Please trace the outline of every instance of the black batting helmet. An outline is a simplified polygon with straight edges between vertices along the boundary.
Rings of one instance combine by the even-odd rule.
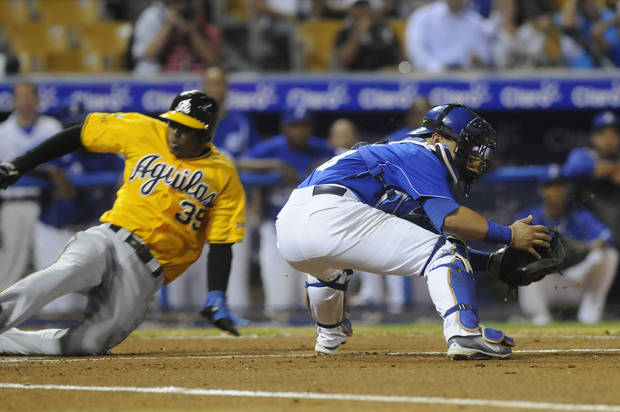
[[[207,137],[209,142],[212,138],[218,121],[219,111],[217,101],[205,93],[198,90],[191,90],[179,93],[173,100],[169,110],[165,113],[158,115],[160,117],[193,129],[203,130]]]

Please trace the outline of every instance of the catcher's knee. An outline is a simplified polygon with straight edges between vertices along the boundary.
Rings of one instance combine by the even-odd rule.
[[[449,263],[442,265],[448,267],[448,281],[450,290],[456,302],[456,304],[448,309],[442,315],[443,319],[449,316],[455,316],[458,323],[462,328],[468,331],[475,331],[479,329],[478,308],[476,300],[475,279],[468,262],[460,257],[456,257]]]
[[[319,327],[330,328],[342,327],[346,312],[346,293],[349,281],[348,278],[350,271],[343,271],[343,273],[334,280],[330,282],[325,282],[317,278],[308,275],[306,283],[306,302],[310,313]]]

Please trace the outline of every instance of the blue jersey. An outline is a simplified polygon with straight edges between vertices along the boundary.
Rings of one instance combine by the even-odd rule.
[[[594,171],[598,156],[593,149],[583,148],[576,148],[570,152],[565,163],[562,168],[562,175],[570,179],[590,179],[594,178]]]
[[[228,111],[219,121],[214,137],[213,142],[217,148],[235,158],[239,157],[243,153],[259,141],[259,137],[251,121],[244,113],[236,111]]]
[[[97,220],[102,213],[112,207],[117,189],[113,187],[89,187],[77,189],[76,197],[71,199],[57,199],[48,191],[44,192],[42,197],[40,219],[43,223],[60,228],[69,225],[76,225],[89,224]],[[124,166],[124,160],[115,154],[106,154],[83,151],[76,151],[48,163],[59,168],[65,173],[90,173],[106,171],[114,171],[119,173],[119,178]]]
[[[403,198],[397,198],[400,206],[394,214],[412,221],[424,227],[440,233],[445,216],[459,207],[452,193],[451,177],[445,164],[436,153],[434,148],[418,138],[409,138],[404,140],[387,144],[376,144],[361,146],[333,158],[316,169],[298,187],[303,187],[322,184],[337,184],[345,186],[353,190],[362,202],[385,211],[385,206],[390,189],[405,194]]]
[[[334,151],[327,144],[326,140],[316,137],[311,137],[308,142],[308,146],[305,150],[301,151],[294,150],[290,148],[284,135],[280,134],[264,141],[259,142],[243,154],[241,157],[259,159],[278,159],[283,161],[296,170],[301,181],[308,174],[317,163],[334,156]],[[274,188],[271,193],[269,201],[265,215],[270,218],[275,218],[280,209],[284,206],[292,188],[281,188],[281,190]]]
[[[531,214],[533,218],[532,224],[537,225],[544,225],[550,228],[557,230],[568,238],[580,241],[588,242],[599,239],[606,241],[608,244],[613,245],[613,238],[611,230],[595,217],[593,213],[587,209],[575,207],[570,209],[566,215],[556,218],[552,218],[546,215],[543,205],[539,205],[526,210],[519,214],[520,218],[526,217]]]

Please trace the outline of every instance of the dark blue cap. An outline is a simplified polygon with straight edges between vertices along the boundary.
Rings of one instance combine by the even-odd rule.
[[[291,107],[282,112],[282,122],[286,124],[291,123],[295,123],[299,122],[308,121],[310,117],[308,110],[301,106],[296,107]]]
[[[563,176],[561,166],[558,164],[552,164],[548,167],[547,171],[538,178],[538,184],[541,186],[547,186],[558,183],[566,183],[567,181],[565,177]]]
[[[601,113],[600,113],[595,116],[592,122],[592,130],[595,131],[605,127],[611,126],[616,127],[620,126],[620,118],[614,113],[610,111],[606,111]]]

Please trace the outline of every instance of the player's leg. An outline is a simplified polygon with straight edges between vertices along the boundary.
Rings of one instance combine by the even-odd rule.
[[[603,314],[607,295],[615,277],[618,264],[618,253],[613,247],[607,247],[591,251],[586,259],[587,260],[592,256],[594,263],[583,282],[582,286],[584,290],[578,312],[577,317],[580,322],[590,324],[599,322]]]
[[[63,355],[86,355],[103,354],[124,340],[141,322],[148,308],[149,303],[163,282],[163,274],[159,271],[150,268],[139,258],[134,249],[118,237],[114,237],[112,241],[112,254],[111,259],[117,262],[106,274],[102,283],[91,291],[83,321],[79,324],[68,329],[67,333],[61,338],[61,350]]]
[[[306,302],[310,313],[317,325],[317,341],[315,347],[315,352],[326,354],[335,354],[339,346],[344,343],[352,333],[352,325],[346,317],[346,294],[348,283],[348,278],[350,271],[344,269],[332,282],[324,282],[313,276],[307,274],[306,287]]]
[[[338,276],[337,269],[349,268],[380,274],[414,276],[423,274],[429,277],[429,292],[437,310],[444,318],[444,333],[447,340],[455,336],[475,336],[477,345],[485,332],[479,327],[476,308],[474,279],[466,259],[455,258],[456,251],[444,238],[421,227],[363,204],[351,198],[332,196],[312,196],[312,190],[295,190],[286,207],[280,213],[277,224],[280,251],[293,267],[311,274],[325,282],[335,281]],[[508,356],[510,352],[502,332],[489,329],[486,336],[492,348],[500,349],[500,356]]]
[[[405,278],[398,276],[387,276],[385,279],[387,287],[387,294],[386,301],[388,313],[397,314],[403,312],[405,303]]]
[[[243,311],[249,309],[250,305],[250,268],[252,253],[252,232],[250,228],[246,226],[246,233],[243,241],[233,245],[232,250],[233,258],[232,258],[230,275],[227,290],[228,304],[231,309],[239,311]]]
[[[550,323],[553,319],[548,306],[552,291],[548,289],[554,285],[549,285],[549,282],[553,283],[552,279],[556,276],[550,275],[539,281],[523,287],[520,287],[518,291],[518,297],[520,306],[525,316],[535,325],[542,325]]]
[[[59,256],[67,245],[76,234],[75,231],[62,228],[58,228],[39,221],[36,226],[35,231],[35,238],[37,239],[35,247],[35,270],[39,271],[52,264]],[[79,310],[86,305],[86,298],[84,294],[76,293],[72,293],[60,297],[42,308],[41,313],[65,313]]]
[[[303,273],[293,268],[283,259],[278,250],[275,226],[273,221],[266,221],[261,224],[260,229],[260,241],[259,256],[261,275],[265,300],[265,312],[271,315],[276,315],[281,314],[292,309],[303,308],[303,302],[302,297],[303,289]]]
[[[382,304],[384,300],[384,281],[383,277],[375,274],[363,271],[355,271],[354,275],[359,278],[360,284],[360,288],[358,294],[352,297],[349,302],[352,307],[369,305],[374,306],[378,306]]]
[[[43,306],[57,298],[68,293],[94,288],[103,281],[109,262],[109,242],[102,230],[108,230],[102,225],[77,234],[75,239],[69,243],[59,259],[52,265],[23,279],[0,293],[0,303],[2,310],[0,314],[0,353],[33,354],[43,354],[58,355],[60,350],[60,338],[65,332],[57,330],[27,333],[14,329],[39,311]]]
[[[460,244],[452,244],[452,247],[449,242],[440,247],[425,272],[430,295],[437,311],[444,318],[444,336],[448,345],[448,356],[456,360],[473,359],[505,358],[511,355],[514,342],[510,337],[505,336],[502,331],[482,326],[479,322],[475,280],[472,269],[467,259],[467,250]]]

